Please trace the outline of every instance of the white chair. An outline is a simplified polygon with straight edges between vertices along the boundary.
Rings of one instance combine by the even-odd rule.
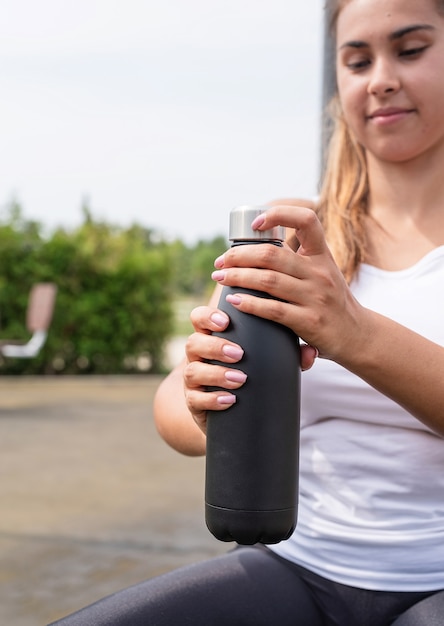
[[[29,297],[26,318],[26,325],[27,329],[32,335],[28,342],[22,342],[14,340],[3,339],[0,343],[0,352],[4,357],[21,358],[32,358],[38,355],[46,340],[49,327],[52,320],[57,290],[57,286],[53,283],[37,283],[32,288]]]

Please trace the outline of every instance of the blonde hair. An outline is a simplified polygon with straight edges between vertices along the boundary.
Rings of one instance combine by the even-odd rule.
[[[328,149],[328,153],[318,206],[318,214],[324,228],[327,240],[337,263],[349,283],[366,255],[366,235],[364,220],[367,211],[369,187],[365,151],[351,132],[342,114],[338,96],[334,96],[329,106],[330,113],[334,118],[334,126]]]
[[[369,187],[365,149],[359,144],[345,121],[337,93],[328,105],[326,113],[326,123],[332,123],[333,128],[329,142],[318,207],[318,214],[326,233],[327,240],[337,263],[349,283],[366,256],[368,242],[366,234],[365,221],[368,211]],[[343,7],[353,0],[327,0],[326,9],[330,22],[330,27],[333,38],[338,16]],[[438,13],[444,14],[444,0],[436,0]]]

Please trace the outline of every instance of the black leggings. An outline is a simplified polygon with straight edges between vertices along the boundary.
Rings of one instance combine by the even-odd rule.
[[[444,622],[444,592],[386,592],[362,590],[329,581],[285,560],[263,546],[239,547],[221,557],[179,569],[116,593],[53,624],[61,626],[174,626],[188,625],[197,626],[276,626],[409,626],[442,626]]]

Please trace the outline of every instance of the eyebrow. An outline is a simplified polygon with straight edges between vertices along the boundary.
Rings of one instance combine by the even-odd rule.
[[[434,26],[427,24],[415,24],[397,30],[392,33],[388,36],[389,41],[395,41],[400,39],[406,35],[416,31],[425,30],[434,30]],[[341,45],[339,49],[342,49],[348,47],[359,49],[362,48],[369,47],[369,44],[364,41],[356,40],[352,40]]]

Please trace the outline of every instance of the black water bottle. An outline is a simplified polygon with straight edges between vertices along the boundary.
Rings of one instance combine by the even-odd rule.
[[[248,290],[224,286],[218,307],[229,315],[230,323],[226,330],[215,334],[239,344],[245,350],[242,360],[231,367],[241,369],[248,377],[244,385],[236,391],[237,402],[224,411],[209,411],[207,422],[205,505],[206,525],[216,538],[223,541],[235,541],[240,544],[275,543],[288,538],[295,528],[297,515],[300,393],[300,350],[299,339],[290,329],[275,322],[240,312],[225,301],[229,293],[242,293]],[[254,218],[264,212],[267,207],[242,206],[234,209],[230,215],[230,238],[232,245],[257,244],[267,243],[282,246],[284,229],[279,227],[266,231],[252,231],[251,224]],[[248,291],[266,299],[270,296],[262,292]]]

